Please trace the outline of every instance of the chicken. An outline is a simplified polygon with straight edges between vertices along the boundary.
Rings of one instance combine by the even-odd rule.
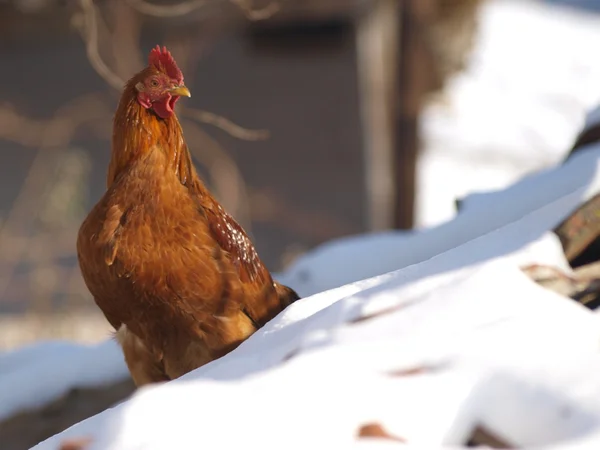
[[[114,118],[111,159],[108,170],[106,191],[81,225],[77,240],[78,259],[83,278],[97,305],[115,330],[131,375],[137,386],[174,379],[228,353],[299,297],[294,290],[276,282],[261,261],[252,243],[242,228],[211,195],[197,174],[173,107],[181,96],[190,96],[182,74],[167,48],[156,47],[150,52],[148,66],[127,82]]]

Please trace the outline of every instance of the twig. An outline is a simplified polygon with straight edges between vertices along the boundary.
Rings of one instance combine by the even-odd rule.
[[[249,0],[229,0],[234,4],[240,8],[244,14],[249,20],[256,21],[265,20],[271,17],[277,13],[281,10],[281,5],[278,1],[273,1],[263,8],[258,9],[253,7]]]
[[[56,111],[55,115],[50,119],[31,119],[24,115],[19,114],[11,104],[0,104],[0,138],[14,142],[27,147],[62,147],[69,144],[76,128],[84,124],[91,124],[106,117],[110,117],[110,112],[100,95],[94,93],[81,96],[69,102]]]
[[[222,0],[189,0],[178,4],[164,5],[159,5],[151,3],[145,0],[126,0],[127,3],[141,13],[150,16],[164,18],[172,18],[187,15],[201,8],[214,4],[222,3]],[[275,1],[263,8],[254,8],[249,0],[228,0],[239,8],[249,20],[257,21],[269,18],[280,10],[280,5]]]
[[[162,18],[172,18],[187,15],[198,9],[206,6],[212,3],[216,3],[215,1],[205,0],[185,1],[179,4],[159,5],[148,2],[144,0],[125,0],[128,4],[139,12],[146,15]]]
[[[118,90],[122,89],[124,82],[115,72],[110,69],[100,56],[98,46],[98,35],[97,12],[92,0],[79,0],[84,14],[84,28],[82,31],[86,45],[87,55],[92,66],[101,77],[111,86]],[[194,120],[214,126],[241,140],[254,141],[267,139],[269,135],[268,130],[250,130],[242,127],[223,117],[210,112],[183,108],[181,112]]]
[[[241,140],[254,141],[267,139],[270,136],[268,130],[252,130],[244,128],[221,116],[207,111],[198,110],[187,108],[182,108],[181,113],[186,116],[197,121],[215,126],[216,127]]]
[[[574,271],[581,279],[592,280],[596,279],[600,279],[600,261],[596,261],[596,262],[588,264],[583,266],[577,267]]]
[[[539,282],[556,279],[563,280],[569,282],[575,282],[576,280],[574,277],[567,274],[557,267],[534,263],[520,268],[528,275],[533,279]]]
[[[528,266],[521,269],[538,284],[557,293],[571,298],[583,304],[593,303],[597,298],[600,286],[600,262],[596,262],[574,269],[572,277],[551,266],[536,265]]]
[[[112,87],[120,91],[123,87],[124,81],[107,66],[99,54],[97,14],[95,5],[93,4],[93,0],[80,0],[80,4],[84,14],[83,29],[81,30],[86,44],[86,50],[88,58],[92,66],[101,77]]]
[[[115,63],[114,70],[120,78],[126,79],[144,66],[145,59],[140,50],[139,45],[142,23],[139,13],[124,2],[120,1],[113,1],[109,3],[113,24],[112,31],[108,36],[111,45]]]

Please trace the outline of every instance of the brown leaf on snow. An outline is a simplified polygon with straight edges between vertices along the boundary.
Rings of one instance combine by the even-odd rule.
[[[374,318],[395,312],[402,309],[409,305],[403,304],[399,305],[396,305],[392,307],[387,308],[373,314],[369,314],[355,318],[349,321],[349,323],[354,324],[369,320]]]
[[[415,367],[391,372],[388,374],[393,377],[400,377],[407,376],[418,375],[431,371],[432,368],[427,366],[419,366]]]
[[[406,442],[406,440],[400,437],[390,435],[380,424],[376,423],[371,423],[363,425],[359,429],[358,438],[381,438],[395,441],[400,442]]]
[[[398,370],[396,370],[386,373],[390,376],[395,377],[400,377],[418,375],[425,373],[437,372],[446,368],[451,362],[441,362],[434,364],[430,365],[426,365],[416,366]]]
[[[84,438],[79,438],[69,439],[62,442],[58,450],[86,450],[93,439],[86,437]]]

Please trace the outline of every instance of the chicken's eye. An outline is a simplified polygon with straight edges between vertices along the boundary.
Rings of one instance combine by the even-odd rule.
[[[159,84],[158,80],[154,78],[150,80],[150,86],[153,87],[157,87]]]

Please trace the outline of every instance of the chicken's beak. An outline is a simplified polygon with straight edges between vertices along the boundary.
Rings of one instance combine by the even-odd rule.
[[[189,90],[186,86],[182,85],[173,88],[169,91],[171,95],[178,96],[182,96],[191,97],[191,94]]]

